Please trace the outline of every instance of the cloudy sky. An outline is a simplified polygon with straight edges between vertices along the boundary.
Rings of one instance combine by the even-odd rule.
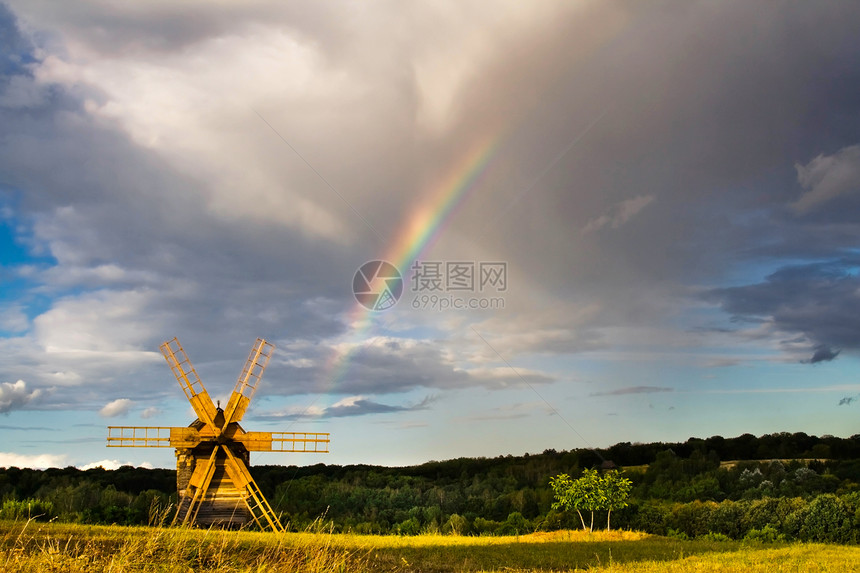
[[[173,466],[171,449],[105,449],[107,425],[183,426],[194,416],[158,349],[161,342],[178,336],[212,396],[225,401],[257,335],[278,347],[243,423],[247,430],[332,432],[330,455],[260,454],[254,463],[359,463],[405,465],[436,459],[606,446],[615,443],[786,431],[849,436],[860,431],[860,5],[843,2],[658,1],[470,2],[149,2],[5,0],[0,15],[0,465],[43,466],[125,463]],[[403,274],[403,290],[397,304],[383,311],[364,311],[353,294],[355,272],[370,260],[387,260]],[[374,294],[387,284],[377,278],[366,285]]]

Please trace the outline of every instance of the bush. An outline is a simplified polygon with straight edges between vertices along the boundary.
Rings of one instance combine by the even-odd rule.
[[[846,503],[833,494],[822,494],[815,498],[809,505],[803,517],[798,536],[803,541],[846,543],[852,540],[852,515]]]
[[[628,523],[631,529],[643,531],[659,535],[666,535],[668,531],[668,523],[671,519],[671,510],[668,504],[657,501],[647,501],[638,506],[638,510]]]
[[[721,533],[714,532],[710,532],[705,535],[699,538],[706,541],[721,542],[725,542],[733,540],[728,536]]]
[[[690,539],[688,535],[682,531],[671,528],[667,532],[667,537],[675,538],[682,540],[688,540]]]
[[[394,533],[401,535],[418,535],[421,530],[421,526],[417,518],[413,517],[398,524],[394,527]]]
[[[28,519],[49,520],[55,516],[52,502],[33,499],[26,499],[21,501],[11,500],[5,501],[0,509],[0,518],[13,520]]]
[[[771,517],[771,522],[783,533],[789,538],[796,538],[802,523],[802,518],[808,505],[807,501],[801,498],[795,497],[790,498],[780,498]]]
[[[502,523],[499,522],[478,517],[474,520],[473,527],[474,532],[480,535],[493,535]]]
[[[745,510],[743,520],[743,529],[747,531],[755,529],[760,530],[769,524],[773,524],[779,499],[775,498],[765,497],[764,498],[743,502],[745,506]]]
[[[355,525],[353,529],[355,533],[364,535],[373,534],[377,534],[381,533],[380,527],[378,525],[371,522],[360,522]]]
[[[709,531],[709,523],[711,520],[711,515],[717,506],[715,502],[705,502],[696,501],[686,504],[680,504],[675,506],[672,515],[675,527],[679,530],[684,531],[690,538],[706,535]]]
[[[771,525],[766,525],[761,529],[751,529],[744,538],[744,541],[750,541],[762,543],[770,543],[786,541],[786,536],[780,533],[776,528]]]
[[[442,527],[442,532],[446,534],[457,535],[464,535],[468,533],[468,521],[463,517],[455,513],[453,513]]]
[[[536,528],[542,531],[553,531],[562,529],[562,514],[553,509],[551,509],[543,518],[539,517],[535,519]]]
[[[708,526],[709,532],[734,539],[738,539],[742,537],[742,519],[744,515],[744,509],[741,504],[731,501],[724,501],[716,506],[710,514],[708,522]]]
[[[533,531],[531,524],[518,512],[513,512],[507,516],[509,517],[493,532],[497,535],[519,535],[529,533]]]

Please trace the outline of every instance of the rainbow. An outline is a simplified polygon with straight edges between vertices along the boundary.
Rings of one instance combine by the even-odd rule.
[[[438,184],[434,185],[418,208],[414,210],[399,231],[389,250],[380,259],[392,263],[400,270],[404,280],[404,295],[409,286],[409,272],[413,264],[436,243],[458,211],[477,187],[479,182],[490,167],[500,147],[501,135],[477,140]],[[325,368],[328,389],[336,387],[345,377],[354,354],[361,346],[361,342],[367,339],[368,331],[376,324],[383,313],[374,312],[356,303],[348,314],[348,323],[352,330],[348,337],[349,347],[345,352],[333,352]]]
[[[423,195],[423,201],[411,213],[400,229],[390,247],[379,259],[390,262],[399,269],[404,279],[404,291],[410,286],[412,265],[437,242],[457,213],[470,197],[499,154],[501,143],[515,129],[516,125],[507,125],[490,131],[488,136],[475,140],[442,179]],[[326,365],[322,383],[329,385],[323,391],[335,389],[346,376],[353,357],[367,339],[371,328],[389,316],[388,312],[373,312],[357,302],[347,314],[347,323],[351,332],[343,339],[347,349],[340,351],[333,351]],[[630,23],[624,20],[612,24],[592,44],[584,47],[579,58],[584,58],[617,37],[621,36]],[[540,173],[535,181],[539,179],[570,151],[606,113],[606,109],[593,121]]]
[[[446,229],[458,210],[466,201],[489,166],[499,146],[500,137],[482,139],[471,146],[469,150],[430,195],[426,201],[414,212],[398,234],[392,248],[382,259],[393,263],[405,275],[416,260],[433,246]]]

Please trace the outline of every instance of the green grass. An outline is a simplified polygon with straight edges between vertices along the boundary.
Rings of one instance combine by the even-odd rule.
[[[582,570],[623,573],[668,571],[675,572],[699,571],[804,572],[860,570],[860,548],[817,544],[750,545],[739,542],[688,541],[628,532],[597,533],[557,532],[514,537],[464,537],[431,535],[412,537],[347,535],[320,533],[277,534],[160,528],[99,526],[27,522],[0,522],[0,570],[10,573],[29,572],[185,572],[251,573],[290,571],[314,572],[419,571],[423,573],[473,571],[563,571]]]

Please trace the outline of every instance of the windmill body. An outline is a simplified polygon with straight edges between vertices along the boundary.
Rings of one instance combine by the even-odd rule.
[[[107,447],[173,447],[176,451],[179,504],[176,519],[185,524],[193,523],[203,526],[240,527],[252,520],[261,528],[283,531],[283,526],[248,471],[251,451],[309,452],[328,453],[329,433],[265,432],[247,432],[239,425],[274,349],[273,345],[262,339],[257,339],[227,404],[224,409],[214,404],[178,341],[175,337],[161,345],[161,350],[198,417],[188,427],[147,427],[113,426],[108,428]]]

